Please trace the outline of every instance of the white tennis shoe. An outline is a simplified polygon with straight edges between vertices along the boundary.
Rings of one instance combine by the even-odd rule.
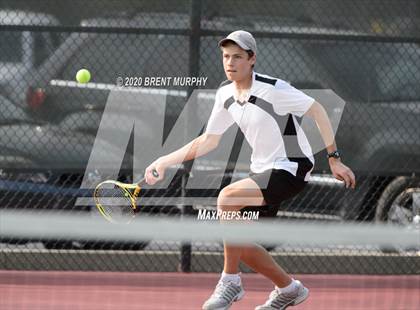
[[[306,300],[309,295],[309,291],[301,282],[296,280],[298,287],[294,293],[281,293],[276,289],[270,293],[269,298],[264,304],[256,307],[255,310],[281,310],[285,309],[290,306],[294,306],[299,304]]]
[[[213,293],[209,299],[203,304],[202,309],[205,310],[226,310],[230,308],[234,301],[239,301],[244,296],[245,292],[243,289],[242,284],[238,285],[230,281],[219,280],[219,281]]]

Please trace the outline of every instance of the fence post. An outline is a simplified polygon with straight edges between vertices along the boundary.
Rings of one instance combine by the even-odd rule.
[[[199,74],[200,41],[201,31],[201,0],[191,0],[190,21],[189,50],[189,76],[198,76]],[[180,270],[183,272],[191,272],[191,261],[192,247],[190,242],[183,242],[181,245],[181,255]],[[186,171],[182,178],[182,196],[186,197],[186,186],[191,168],[192,168],[193,160],[184,164],[184,167]],[[183,204],[181,208],[181,217],[191,214],[192,206]],[[189,86],[187,93],[188,99],[194,90],[194,86]],[[187,121],[184,134],[188,137],[189,125]],[[187,118],[195,117],[195,107],[193,111],[189,110],[190,114]]]

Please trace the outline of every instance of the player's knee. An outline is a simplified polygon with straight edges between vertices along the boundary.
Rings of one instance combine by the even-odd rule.
[[[239,207],[238,206],[239,201],[238,196],[239,193],[237,189],[230,188],[228,187],[224,187],[219,194],[217,201],[218,209],[224,211],[228,211],[235,210]]]

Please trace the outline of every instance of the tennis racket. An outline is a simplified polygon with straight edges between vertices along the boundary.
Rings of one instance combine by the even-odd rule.
[[[113,180],[107,180],[102,182],[97,185],[94,191],[94,198],[96,206],[102,216],[111,223],[123,223],[127,224],[131,222],[136,214],[137,208],[137,201],[143,185],[145,181],[145,177],[136,183],[129,184]],[[152,173],[155,178],[159,177],[159,175],[155,169]]]

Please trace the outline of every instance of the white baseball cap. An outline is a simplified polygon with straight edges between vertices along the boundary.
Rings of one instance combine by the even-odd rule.
[[[248,32],[243,30],[239,30],[231,33],[228,36],[223,39],[219,41],[218,45],[219,47],[223,45],[225,43],[229,41],[232,41],[245,50],[250,50],[256,53],[257,51],[256,41],[255,40],[251,33]]]

